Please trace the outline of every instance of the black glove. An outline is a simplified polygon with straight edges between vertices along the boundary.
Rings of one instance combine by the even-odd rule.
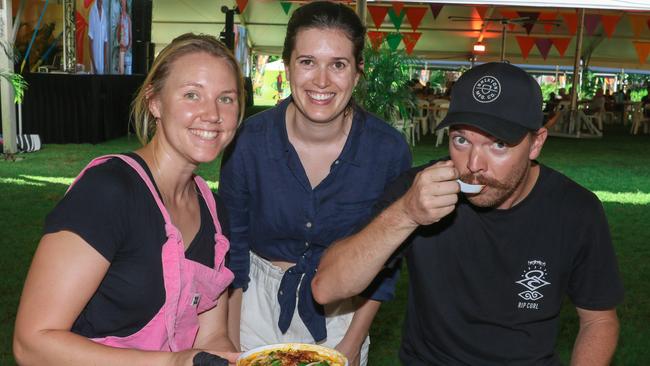
[[[206,352],[199,352],[194,356],[193,361],[193,366],[228,366],[229,364],[227,360],[216,355]]]

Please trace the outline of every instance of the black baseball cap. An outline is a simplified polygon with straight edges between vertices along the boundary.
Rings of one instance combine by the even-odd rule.
[[[446,116],[436,129],[457,125],[467,125],[475,127],[507,143],[515,144],[519,142],[527,132],[535,131],[543,126],[542,95],[540,86],[528,73],[520,68],[505,62],[490,62],[475,67],[465,72],[453,86],[451,93],[450,107]]]

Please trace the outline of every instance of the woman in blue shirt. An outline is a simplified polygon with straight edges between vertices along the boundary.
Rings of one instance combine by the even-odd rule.
[[[354,12],[346,6],[329,2],[311,2],[296,10],[289,21],[283,51],[286,76],[293,94],[276,107],[249,118],[240,129],[232,150],[223,163],[219,191],[230,213],[231,245],[229,267],[235,274],[230,305],[229,321],[232,340],[244,350],[267,344],[286,342],[313,342],[339,349],[348,357],[351,365],[367,364],[368,330],[381,302],[392,298],[397,271],[382,273],[361,297],[323,308],[313,300],[310,284],[323,251],[336,240],[349,235],[369,219],[372,205],[387,184],[410,166],[411,154],[403,136],[385,122],[357,107],[352,100],[352,92],[362,72],[365,29]]]

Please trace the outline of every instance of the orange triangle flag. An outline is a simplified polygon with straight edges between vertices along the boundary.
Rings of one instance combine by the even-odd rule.
[[[515,11],[503,10],[499,10],[500,13],[502,17],[508,19],[508,20],[513,19],[518,17],[518,13]],[[515,28],[515,24],[513,23],[508,23],[508,27],[510,31],[513,31]]]
[[[384,39],[386,32],[376,31],[368,31],[367,34],[370,40],[373,49],[378,50],[381,45]]]
[[[397,1],[393,1],[392,4],[392,6],[396,14],[401,14],[402,10],[404,6],[405,5],[401,2]]]
[[[486,6],[476,6],[474,7],[476,11],[476,12],[481,19],[482,21],[485,17],[485,15],[488,9],[488,7]]]
[[[414,31],[416,31],[420,24],[428,8],[426,7],[411,7],[406,9],[406,15],[413,30]]]
[[[388,7],[372,5],[367,5],[367,9],[370,14],[372,18],[376,28],[379,29],[385,18],[387,14],[389,8]]]
[[[551,38],[551,40],[561,57],[563,57],[571,41],[571,38]]]
[[[567,26],[568,30],[571,35],[575,35],[577,31],[577,24],[578,20],[577,18],[577,14],[573,13],[563,13],[561,14],[564,19]]]
[[[248,1],[249,0],[236,0],[236,3],[240,14],[244,12],[246,7],[247,7]]]
[[[646,21],[647,17],[643,15],[629,15],[629,16],[633,31],[635,37],[639,37],[642,31],[645,27],[646,25]]]
[[[538,20],[545,21],[552,21],[556,20],[558,12],[541,12],[538,18]],[[555,25],[553,24],[547,24],[543,22],[544,30],[547,34],[552,32]]]
[[[601,15],[601,22],[603,26],[604,31],[608,38],[611,38],[621,17],[620,15]]]
[[[404,42],[405,48],[406,53],[410,55],[413,51],[414,48],[416,44],[420,38],[421,34],[420,32],[402,32],[402,41]]]
[[[535,39],[534,37],[522,36],[516,36],[516,39],[520,47],[520,49],[522,53],[522,57],[526,60],[531,50],[535,43]]]
[[[650,44],[649,42],[645,42],[633,41],[637,54],[638,55],[640,64],[645,64],[645,62],[647,58],[650,53]]]

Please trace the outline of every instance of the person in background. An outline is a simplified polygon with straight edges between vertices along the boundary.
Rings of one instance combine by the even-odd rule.
[[[558,104],[558,100],[555,93],[551,92],[550,94],[549,92],[549,97],[545,104],[545,106],[543,110],[544,113],[550,113],[554,112]]]
[[[252,117],[243,123],[230,153],[223,160],[218,190],[231,214],[231,248],[229,266],[235,273],[230,306],[231,339],[238,339],[243,350],[274,343],[293,342],[317,343],[337,349],[347,356],[351,365],[366,365],[369,346],[368,330],[381,302],[391,298],[398,273],[396,269],[380,274],[361,296],[353,296],[324,307],[316,304],[312,296],[310,284],[323,251],[334,241],[350,234],[369,217],[373,203],[389,182],[410,166],[411,153],[403,135],[388,124],[362,109],[352,101],[352,91],[362,74],[365,28],[356,14],[347,5],[317,0],[296,9],[289,21],[282,55],[292,94],[274,108]]]
[[[120,5],[121,3],[119,21],[116,28],[117,33],[116,38],[118,42],[119,50],[118,73],[122,75],[125,74],[131,74],[131,67],[130,63],[126,64],[126,56],[131,47],[132,35],[132,27],[131,20],[128,13],[127,0],[120,0]]]
[[[437,128],[450,127],[449,157],[407,171],[386,190],[376,206],[376,218],[359,232],[332,245],[324,255],[312,284],[314,296],[319,303],[326,304],[362,291],[378,272],[391,268],[399,257],[406,256],[409,275],[408,303],[399,356],[403,365],[561,365],[555,350],[563,301],[567,294],[576,307],[580,329],[573,348],[571,365],[608,365],[615,351],[619,330],[615,306],[622,301],[623,291],[606,217],[601,203],[595,195],[560,173],[536,161],[548,135],[542,124],[542,94],[538,82],[520,68],[506,63],[485,63],[464,73],[454,86],[448,114]],[[465,183],[479,186],[467,191]]]
[[[103,0],[96,0],[91,7],[89,15],[89,22],[88,33],[90,54],[92,73],[97,74],[103,74],[106,68],[108,63],[107,59],[108,55],[108,35],[107,18],[105,10],[103,6]]]
[[[647,93],[641,100],[644,110],[644,114],[646,117],[650,117],[650,86],[649,84],[646,88]]]
[[[135,100],[133,110],[137,134],[144,146],[134,152],[95,159],[82,172],[45,221],[44,235],[39,244],[26,280],[17,315],[14,338],[14,354],[19,365],[145,365],[204,366],[233,364],[238,354],[227,333],[227,289],[233,278],[232,272],[224,266],[228,243],[221,226],[228,227],[224,207],[202,179],[193,173],[199,164],[213,161],[233,138],[243,112],[243,83],[240,68],[231,52],[213,36],[186,34],[175,39],[159,53]]]
[[[595,94],[592,98],[588,105],[587,114],[596,114],[594,113],[604,112],[605,109],[606,99],[604,95],[603,90],[600,88],[596,90]]]

